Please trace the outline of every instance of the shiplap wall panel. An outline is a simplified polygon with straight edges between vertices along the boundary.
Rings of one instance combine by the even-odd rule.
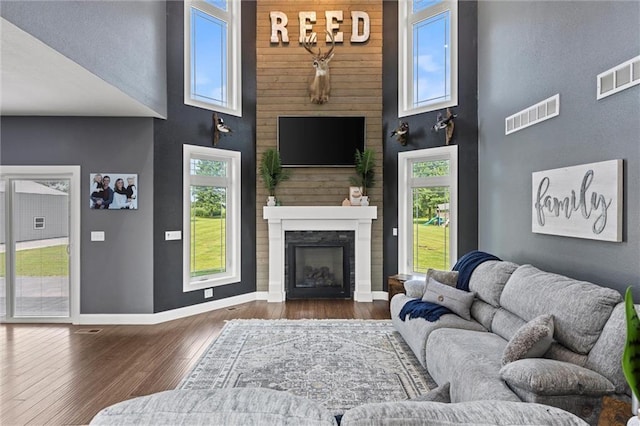
[[[369,190],[371,205],[377,206],[378,219],[372,223],[372,289],[377,292],[383,289],[382,262],[382,136],[382,0],[361,1],[333,0],[257,0],[257,94],[256,147],[258,160],[256,257],[257,261],[257,291],[268,291],[268,233],[266,221],[261,217],[268,193],[259,176],[259,160],[266,149],[276,147],[277,117],[281,115],[339,116],[346,115],[366,116],[366,146],[375,150],[377,164],[375,186]],[[340,205],[343,199],[348,197],[349,177],[355,175],[354,168],[293,168],[290,180],[282,183],[276,190],[277,198],[285,205]],[[299,27],[298,12],[315,10],[317,18],[312,30],[318,34],[320,41],[314,48],[328,49],[323,36],[326,27],[325,12],[329,10],[343,10],[343,19],[338,30],[343,32],[344,42],[336,44],[330,67],[331,93],[329,103],[322,105],[311,104],[307,89],[314,76],[311,55],[298,43]],[[370,17],[370,37],[366,43],[350,43],[352,26],[351,11],[365,11]],[[270,11],[279,11],[287,14],[289,43],[271,43]]]

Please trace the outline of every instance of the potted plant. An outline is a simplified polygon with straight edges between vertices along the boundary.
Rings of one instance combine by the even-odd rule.
[[[357,176],[352,176],[350,179],[351,184],[362,188],[362,198],[361,205],[368,205],[368,189],[374,185],[375,181],[375,174],[374,169],[375,165],[374,152],[372,149],[366,149],[361,152],[356,148],[355,157],[355,168]]]
[[[283,181],[288,179],[290,175],[290,170],[283,169],[281,162],[280,156],[277,150],[272,148],[266,150],[263,154],[260,167],[260,175],[269,193],[269,197],[267,203],[268,206],[276,206],[275,195],[275,190],[278,184]]]
[[[629,420],[628,425],[640,425],[638,407],[638,397],[640,394],[640,321],[634,306],[631,287],[628,287],[625,296],[625,308],[627,328],[627,337],[622,359],[622,364],[623,372],[632,392],[632,413],[634,416]]]

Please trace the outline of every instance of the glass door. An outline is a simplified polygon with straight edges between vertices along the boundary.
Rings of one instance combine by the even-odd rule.
[[[16,320],[31,319],[61,319],[70,317],[70,258],[69,242],[70,220],[70,179],[59,178],[39,179],[8,179],[5,183],[10,196],[4,198],[10,207],[3,210],[10,216],[4,222],[10,224],[5,236],[6,244],[2,283],[11,287],[5,293],[10,299],[8,316]]]
[[[7,282],[6,278],[7,274],[6,267],[7,263],[6,242],[6,225],[7,221],[6,196],[6,182],[0,178],[0,321],[6,320],[6,312],[7,301],[6,297],[7,293]]]

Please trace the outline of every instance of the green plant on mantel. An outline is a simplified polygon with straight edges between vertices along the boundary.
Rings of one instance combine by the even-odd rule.
[[[375,184],[375,174],[374,170],[375,164],[374,153],[372,149],[366,149],[361,152],[356,148],[355,157],[355,168],[357,176],[352,176],[350,179],[351,184],[355,186],[362,187],[362,195],[367,196],[368,194],[367,190]]]
[[[280,156],[277,150],[273,148],[269,148],[263,153],[260,168],[260,175],[270,196],[275,196],[275,191],[278,184],[286,180],[290,177],[290,170],[284,169],[282,166]]]
[[[634,395],[638,398],[640,395],[640,320],[634,306],[632,292],[632,287],[628,287],[625,296],[625,308],[627,328],[627,337],[622,358],[622,366],[624,375]],[[639,413],[633,413],[635,416]]]

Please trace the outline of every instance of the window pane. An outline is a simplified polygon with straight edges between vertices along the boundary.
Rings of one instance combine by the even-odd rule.
[[[414,0],[413,5],[413,12],[415,13],[435,5],[442,2],[444,0]]]
[[[447,11],[413,25],[413,103],[414,107],[436,102],[449,100],[451,95],[450,80],[449,29],[450,23],[450,12]]]
[[[444,176],[448,176],[450,172],[449,167],[449,160],[436,160],[434,161],[429,161],[419,162],[413,163],[412,170],[412,177],[417,178],[431,177]]]
[[[214,6],[226,11],[227,9],[227,1],[225,0],[204,0],[208,3]]]
[[[69,280],[69,180],[17,180],[12,190],[13,201],[13,227],[15,242],[15,281],[13,289],[14,317],[70,317]],[[46,218],[47,224],[46,228],[34,229],[34,217]]]
[[[202,277],[226,271],[226,199],[227,193],[225,188],[204,186],[190,186],[191,204],[190,249],[191,277]]]
[[[190,174],[193,175],[207,176],[220,177],[227,177],[227,164],[225,161],[221,161],[198,159],[191,159],[190,164]]]
[[[5,203],[4,192],[8,185],[4,181],[0,180],[0,245],[0,319],[4,320],[6,315],[6,256],[5,258],[6,249],[4,225],[8,207]]]
[[[195,100],[223,105],[227,104],[227,23],[192,7],[191,15],[191,97]]]
[[[450,194],[449,187],[431,187],[427,188],[413,188],[413,272],[426,273],[428,268],[450,270],[449,257],[449,212]]]

